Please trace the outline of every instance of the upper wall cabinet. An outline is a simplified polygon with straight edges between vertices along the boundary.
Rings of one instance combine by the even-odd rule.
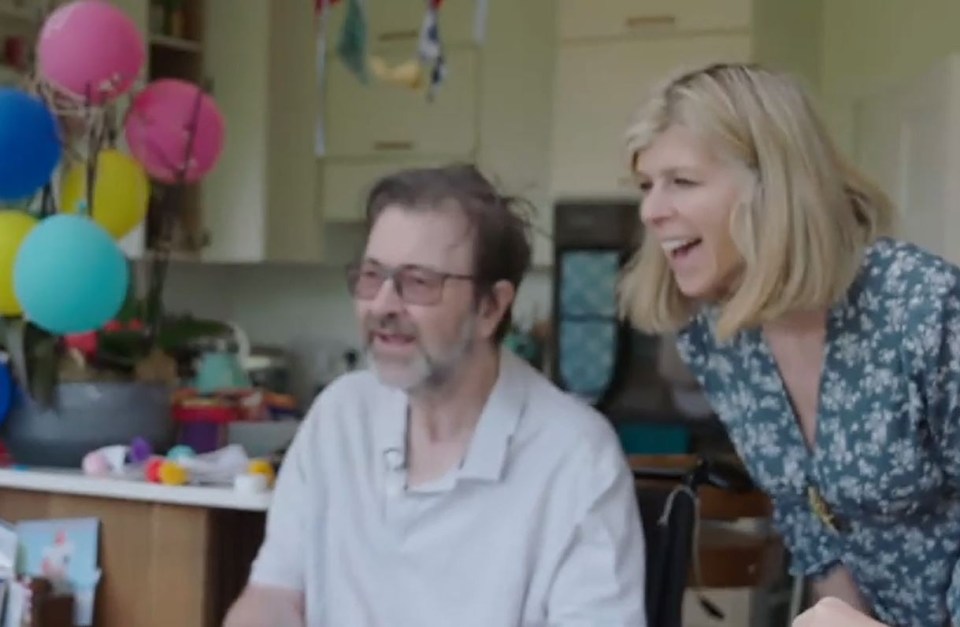
[[[637,194],[625,158],[624,137],[632,115],[653,86],[678,70],[708,63],[749,61],[753,58],[751,26],[751,0],[605,0],[601,2],[586,0],[559,0],[556,23],[559,42],[553,91],[551,167],[551,192],[553,197],[622,198]]]
[[[321,160],[322,184],[320,206],[327,224],[356,223],[362,219],[363,197],[378,177],[403,168],[440,165],[455,161],[472,161],[507,194],[522,196],[536,206],[534,258],[539,265],[549,263],[553,244],[541,234],[549,231],[549,159],[553,69],[555,58],[555,0],[525,0],[519,3],[490,1],[484,36],[479,44],[473,38],[475,3],[471,0],[445,1],[439,14],[449,73],[432,101],[427,100],[422,89],[415,91],[371,79],[366,85],[349,72],[333,51],[329,54],[325,103],[326,156]],[[380,0],[368,3],[371,34],[371,54],[382,57],[390,66],[413,59],[416,52],[416,33],[423,16],[424,3],[418,0]],[[333,12],[329,26],[339,25],[342,13]]]
[[[234,0],[192,0],[184,6],[201,16],[202,32],[180,36],[157,35],[157,21],[150,0],[115,0],[149,36],[150,76],[179,76],[199,83],[208,82],[226,125],[224,150],[217,165],[187,197],[186,210],[190,229],[202,234],[204,246],[176,256],[212,263],[244,263],[270,261],[315,261],[321,259],[322,222],[316,211],[316,161],[312,145],[318,98],[313,51],[315,44],[312,3],[249,0],[239,12]],[[124,249],[134,258],[143,256],[146,238],[142,227],[123,240]],[[181,57],[199,64],[196,68],[181,61]]]
[[[423,20],[426,2],[419,0],[372,0],[364,4],[368,14],[368,35],[372,45],[406,42],[416,45]],[[440,13],[440,27],[445,45],[457,45],[470,42],[473,36],[473,18],[475,1],[458,0],[443,3]],[[337,4],[331,12],[330,32],[336,32],[342,18],[343,7]],[[335,45],[337,38],[333,37],[330,42]]]
[[[465,158],[469,155],[475,142],[476,123],[478,56],[476,49],[463,47],[450,49],[446,56],[448,76],[432,102],[428,102],[422,89],[414,90],[379,81],[371,76],[367,83],[362,82],[334,57],[330,59],[326,96],[326,150],[329,157],[365,157],[391,155],[442,155]],[[387,44],[378,48],[378,54],[390,66],[412,60],[416,44]]]
[[[559,52],[554,105],[552,189],[555,196],[618,197],[634,193],[635,187],[625,159],[624,136],[633,113],[649,89],[677,67],[717,61],[745,61],[750,59],[750,39],[747,35],[723,34],[686,38],[665,38],[622,40],[593,44],[562,46]]]
[[[561,40],[604,37],[658,35],[751,28],[752,0],[558,0],[558,34]]]
[[[323,225],[316,211],[316,166],[312,140],[318,101],[314,57],[313,3],[251,0],[239,11],[235,0],[204,0],[207,4],[207,67],[213,83],[213,93],[226,119],[226,146],[219,165],[204,184],[203,205],[210,235],[209,247],[203,251],[202,259],[217,262],[306,261],[320,260]]]

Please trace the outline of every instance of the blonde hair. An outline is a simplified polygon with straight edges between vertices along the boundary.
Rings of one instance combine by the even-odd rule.
[[[792,311],[829,307],[845,293],[858,270],[865,246],[893,229],[894,210],[889,198],[840,155],[800,84],[788,76],[745,64],[716,64],[680,75],[657,88],[627,131],[626,144],[631,170],[637,157],[668,127],[679,124],[702,136],[721,155],[751,171],[752,188],[731,214],[730,233],[742,259],[742,270],[734,286],[720,304],[715,333],[722,340]],[[680,292],[662,251],[648,233],[621,278],[619,299],[622,315],[628,316],[634,325],[648,333],[676,332],[696,313],[697,305]]]

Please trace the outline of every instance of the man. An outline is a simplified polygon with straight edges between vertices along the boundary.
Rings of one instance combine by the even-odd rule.
[[[310,411],[283,463],[269,514],[265,541],[253,566],[249,585],[227,618],[227,626],[437,627],[500,627],[530,625],[644,626],[644,543],[631,475],[614,433],[602,416],[568,396],[499,345],[510,324],[513,299],[532,257],[525,223],[474,167],[456,166],[402,172],[379,181],[369,194],[367,208],[369,232],[365,254],[347,273],[372,370],[344,375],[323,391]]]

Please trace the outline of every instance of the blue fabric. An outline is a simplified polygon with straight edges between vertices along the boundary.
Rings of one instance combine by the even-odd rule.
[[[565,388],[590,403],[598,402],[611,383],[615,372],[619,323],[617,319],[616,286],[619,269],[619,254],[615,251],[570,251],[561,256],[561,284],[556,287],[559,291],[558,334],[558,364],[560,376]]]
[[[844,298],[829,311],[826,348],[814,447],[807,449],[772,355],[758,330],[743,332],[727,343],[717,343],[711,331],[716,312],[704,309],[678,336],[679,351],[696,375],[755,480],[774,498],[776,524],[792,554],[792,572],[818,576],[842,562],[850,571],[878,618],[888,625],[960,625],[960,299],[960,269],[912,245],[883,238],[868,249],[857,277]],[[808,495],[811,488],[818,492],[838,521],[833,526],[816,514]]]

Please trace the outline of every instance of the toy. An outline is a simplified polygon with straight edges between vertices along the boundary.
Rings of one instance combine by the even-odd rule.
[[[96,450],[85,455],[82,461],[82,469],[84,474],[92,476],[102,476],[110,474],[111,470],[110,464],[105,454],[101,450]]]
[[[272,487],[275,477],[275,471],[273,466],[269,461],[261,459],[255,459],[248,464],[247,473],[248,474],[264,476],[267,487]]]
[[[151,458],[153,454],[152,447],[148,441],[141,437],[136,437],[131,441],[127,455],[128,459],[131,463],[137,464],[142,463]]]
[[[160,482],[165,485],[185,485],[189,480],[189,474],[185,468],[178,463],[167,460],[163,460],[159,466],[158,475]]]
[[[153,483],[160,483],[160,477],[159,473],[160,467],[166,460],[162,457],[153,457],[147,461],[144,470],[144,476],[147,481]]]
[[[166,458],[171,461],[176,461],[196,457],[196,453],[192,447],[184,444],[177,444],[168,451]]]

